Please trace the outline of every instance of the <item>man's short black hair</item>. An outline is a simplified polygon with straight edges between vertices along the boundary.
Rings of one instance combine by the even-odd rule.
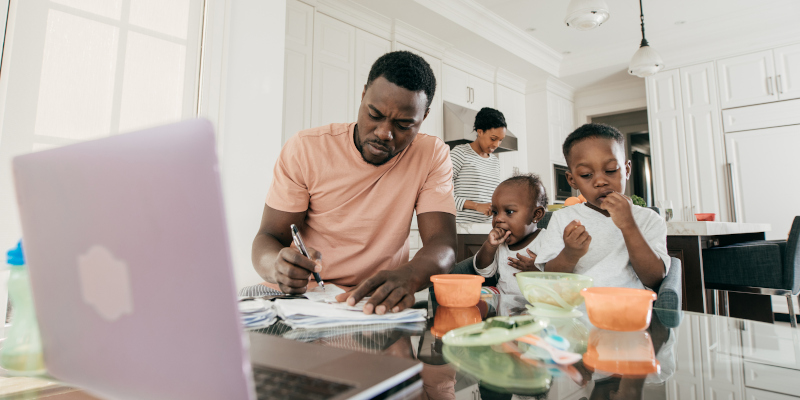
[[[569,156],[571,149],[575,143],[588,138],[594,138],[594,137],[614,140],[625,148],[625,136],[617,129],[609,125],[593,123],[583,125],[568,135],[563,144],[562,148],[563,154],[569,166]]]
[[[534,209],[540,206],[547,207],[548,199],[546,191],[539,175],[531,173],[525,174],[518,174],[511,177],[502,182],[501,184],[509,184],[526,185],[529,191],[530,198],[533,199],[532,206],[533,211]]]
[[[366,85],[368,87],[376,79],[381,76],[393,84],[414,92],[423,91],[427,98],[427,106],[429,108],[435,93],[436,85],[436,78],[429,64],[421,57],[413,53],[406,51],[395,51],[383,55],[374,62],[371,68]]]
[[[485,131],[496,128],[507,127],[506,121],[502,112],[492,108],[484,107],[476,115],[473,129],[476,131],[479,129]]]

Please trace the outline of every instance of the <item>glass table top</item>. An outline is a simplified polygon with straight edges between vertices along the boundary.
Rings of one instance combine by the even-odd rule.
[[[548,318],[548,332],[555,332],[569,341],[569,350],[583,356],[573,365],[557,365],[537,358],[537,349],[522,342],[514,341],[488,346],[465,347],[445,345],[441,337],[451,330],[498,316],[514,316],[528,313],[522,296],[484,295],[478,306],[467,308],[449,308],[437,305],[434,300],[418,305],[429,309],[427,323],[392,325],[352,326],[318,329],[293,329],[279,322],[255,332],[347,349],[399,357],[414,358],[422,362],[423,398],[434,399],[718,399],[800,400],[800,330],[784,326],[689,312],[654,309],[649,329],[638,332],[616,332],[594,328],[586,316],[571,318]],[[95,399],[90,396],[41,379],[0,377],[0,399]]]

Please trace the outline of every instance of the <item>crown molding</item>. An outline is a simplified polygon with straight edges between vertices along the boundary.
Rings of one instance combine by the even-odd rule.
[[[473,0],[414,0],[419,4],[486,39],[491,42],[550,74],[558,76],[563,55],[525,32]]]
[[[496,84],[504,86],[512,90],[525,94],[527,80],[512,73],[502,68],[497,68],[496,77]]]
[[[317,11],[388,40],[392,40],[392,19],[361,5],[348,0],[300,0],[315,7]]]
[[[420,51],[440,59],[444,57],[446,50],[452,46],[451,44],[427,33],[401,20],[393,19],[393,37],[395,41],[406,45]]]
[[[495,82],[496,67],[460,51],[452,48],[445,51],[443,59],[443,63],[493,83]]]
[[[574,101],[575,89],[572,87],[554,77],[548,77],[540,82],[528,85],[528,89],[526,94],[532,94],[544,91],[550,92],[571,101]]]

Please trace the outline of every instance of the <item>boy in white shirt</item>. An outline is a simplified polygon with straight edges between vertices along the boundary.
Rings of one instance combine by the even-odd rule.
[[[539,176],[531,174],[513,176],[498,185],[493,194],[491,208],[493,229],[489,234],[487,239],[474,257],[474,268],[477,273],[485,277],[493,277],[498,274],[497,289],[502,293],[522,295],[514,275],[521,271],[537,270],[535,263],[536,256],[530,249],[537,237],[545,229],[538,229],[537,222],[543,218],[548,200]]]
[[[564,208],[552,214],[547,231],[535,242],[536,266],[544,271],[577,273],[592,277],[596,287],[608,286],[636,288],[656,288],[668,272],[670,261],[666,246],[666,225],[663,219],[652,210],[633,205],[631,199],[623,195],[631,170],[631,162],[626,160],[624,136],[615,128],[600,124],[586,124],[577,129],[567,137],[563,145],[563,152],[569,168],[566,174],[569,184],[580,191],[588,202]]]

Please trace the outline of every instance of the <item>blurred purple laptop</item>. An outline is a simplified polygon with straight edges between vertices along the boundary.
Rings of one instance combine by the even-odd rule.
[[[305,398],[276,379],[288,376],[305,385],[320,385],[321,398],[354,398],[391,397],[419,390],[421,364],[415,361],[332,348],[260,334],[246,334],[240,323],[212,124],[204,120],[192,120],[16,157],[13,165],[27,261],[48,371],[53,377],[99,395],[117,399],[249,399],[260,398]]]

